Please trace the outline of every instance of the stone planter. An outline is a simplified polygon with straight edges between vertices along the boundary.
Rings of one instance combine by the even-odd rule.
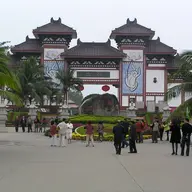
[[[0,106],[0,133],[8,133],[8,128],[7,130],[5,123],[6,125],[7,115],[6,105],[2,104]]]

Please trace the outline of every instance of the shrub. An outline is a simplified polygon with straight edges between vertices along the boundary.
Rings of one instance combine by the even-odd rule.
[[[90,121],[94,124],[96,124],[100,121],[104,122],[102,123],[107,123],[114,124],[118,122],[118,120],[124,120],[124,117],[118,116],[119,117],[115,116],[101,116],[85,115],[79,115],[71,117],[70,116],[70,121],[73,123],[80,123],[85,124],[89,121]]]

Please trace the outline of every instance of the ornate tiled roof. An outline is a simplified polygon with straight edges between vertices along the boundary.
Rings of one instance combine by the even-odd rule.
[[[149,40],[149,43],[145,51],[146,51],[147,54],[168,54],[175,55],[177,51],[171,47],[161,42],[159,37],[155,40]]]
[[[22,52],[35,52],[40,53],[41,51],[41,47],[40,43],[38,39],[32,39],[34,38],[30,39],[27,35],[26,40],[26,41],[20,44],[16,45],[15,46],[11,48],[11,52],[13,53]]]
[[[96,58],[94,57],[101,58],[122,58],[126,56],[123,52],[111,46],[110,40],[109,40],[106,42],[81,42],[79,38],[77,43],[78,44],[74,47],[68,50],[63,54],[65,57],[66,58],[76,57],[77,58]]]
[[[37,37],[39,37],[37,36],[41,34],[43,35],[47,34],[62,35],[71,35],[73,39],[74,38],[77,38],[77,34],[75,30],[72,28],[66,25],[65,25],[61,22],[61,18],[57,19],[59,20],[53,20],[55,19],[51,18],[50,23],[44,25],[36,28],[36,29],[33,30],[33,34]]]
[[[125,25],[121,26],[120,27],[115,29],[116,30],[113,30],[110,36],[110,38],[115,39],[117,35],[118,36],[149,36],[151,39],[154,35],[156,33],[149,28],[147,28],[137,23],[137,19],[133,20],[135,21],[130,21],[128,18],[127,21]]]

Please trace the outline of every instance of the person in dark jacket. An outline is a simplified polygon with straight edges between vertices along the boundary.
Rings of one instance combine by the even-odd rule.
[[[181,141],[181,134],[180,127],[180,123],[177,119],[173,119],[171,125],[170,124],[171,137],[170,141],[172,144],[172,155],[177,155],[178,149],[178,145]]]
[[[181,156],[184,156],[185,144],[187,148],[186,151],[186,156],[189,156],[190,148],[190,139],[192,131],[192,127],[189,123],[189,119],[187,117],[184,121],[184,124],[182,126],[182,134],[183,132],[181,147]]]
[[[15,121],[15,131],[18,132],[20,121],[19,122],[19,118],[20,117],[16,116]]]
[[[22,128],[22,131],[25,132],[26,123],[26,119],[24,115],[21,119],[20,123]]]
[[[125,120],[124,118],[124,122],[123,120],[122,124],[124,131],[122,138],[122,148],[126,147],[124,146],[128,147],[129,144],[128,143],[126,139],[127,134],[128,134],[129,127],[129,123],[126,118]]]
[[[122,122],[119,122],[118,125],[117,125],[113,127],[114,141],[114,145],[116,150],[116,154],[120,155],[121,153],[121,144],[122,138],[124,131],[122,124]]]
[[[137,137],[136,126],[135,122],[132,122],[132,124],[130,128],[129,141],[130,152],[128,153],[137,153],[136,144]]]

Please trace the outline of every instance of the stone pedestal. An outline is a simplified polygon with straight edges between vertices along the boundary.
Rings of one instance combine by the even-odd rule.
[[[127,108],[127,117],[132,119],[136,118],[136,114],[137,108],[133,106],[131,106]]]
[[[0,133],[8,133],[8,128],[7,130],[5,123],[6,125],[7,115],[6,105],[1,104],[0,107]]]
[[[69,109],[67,105],[63,105],[60,107],[60,111],[59,118],[63,119],[64,117],[65,119],[69,118],[69,114],[70,116],[69,112],[68,108]]]
[[[167,120],[171,113],[171,108],[170,110],[169,106],[167,106],[163,108],[163,116],[162,114],[163,119],[162,120],[163,122]]]
[[[28,114],[31,118],[32,120],[36,120],[35,119],[37,115],[37,107],[33,104],[32,104],[28,107],[29,109],[29,114]]]

